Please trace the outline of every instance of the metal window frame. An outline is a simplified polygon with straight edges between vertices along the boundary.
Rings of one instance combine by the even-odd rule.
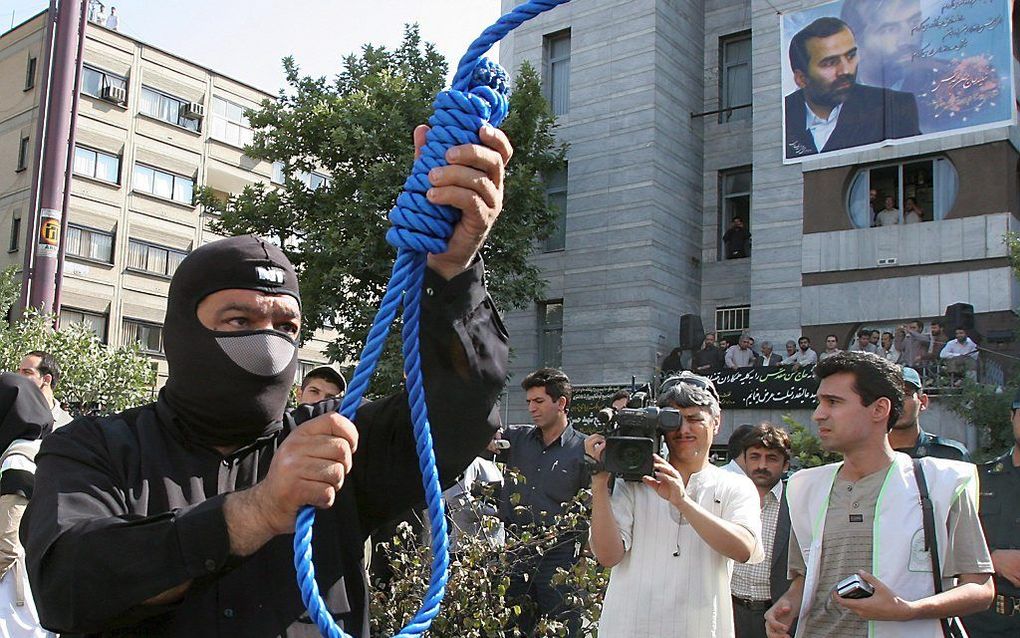
[[[123,329],[129,324],[133,324],[137,326],[149,328],[149,329],[156,328],[159,332],[159,350],[152,350],[146,347],[141,340],[137,339],[133,341],[142,344],[142,351],[148,354],[164,355],[163,330],[163,324],[125,317],[122,317],[122,334],[121,340],[124,341],[126,331]],[[130,343],[122,343],[122,345],[130,345]]]
[[[926,156],[907,158],[901,158],[896,161],[890,161],[861,166],[857,167],[851,176],[843,198],[844,202],[844,210],[851,222],[852,228],[856,230],[861,229],[853,225],[850,207],[851,203],[850,199],[854,184],[861,174],[866,171],[869,173],[869,184],[871,171],[896,167],[897,171],[897,206],[900,212],[899,225],[904,223],[905,194],[904,175],[905,165],[926,163],[930,164],[931,190],[937,193],[938,187],[934,170],[936,161],[941,159],[949,161],[952,166],[952,162],[945,154],[934,154]],[[931,210],[932,221],[940,221],[934,219],[935,211]],[[876,227],[869,224],[868,228]],[[874,224],[874,218],[870,222]]]
[[[714,323],[717,336],[722,333],[740,333],[750,330],[750,304],[735,306],[718,306],[715,310],[715,318]],[[727,326],[726,318],[732,318],[731,325]],[[743,319],[743,321],[738,321],[735,319]]]
[[[146,247],[146,263],[148,263],[148,249],[157,249],[167,251],[168,255],[166,260],[167,268],[162,272],[157,271],[146,268],[144,269],[128,265],[126,269],[135,272],[158,275],[164,277],[170,278],[173,276],[166,271],[169,267],[169,253],[175,253],[186,257],[190,252],[144,240],[128,237],[128,250],[130,255],[130,245],[135,244]]]
[[[165,198],[156,194],[152,191],[147,191],[136,188],[133,178],[134,170],[132,170],[132,182],[131,186],[132,190],[154,197],[161,199],[165,199],[180,205],[194,207],[194,188],[197,183],[197,179],[187,176],[171,172],[143,162],[135,161],[133,166],[141,166],[162,174],[167,175],[172,177],[174,181],[171,189],[171,197]],[[192,184],[192,199],[188,204],[172,198],[172,194],[176,189],[176,182],[177,178],[190,180]],[[153,184],[155,183],[155,179],[153,179]]]
[[[718,70],[719,76],[718,86],[719,92],[719,104],[718,115],[720,123],[731,121],[735,111],[751,108],[751,103],[735,105],[737,104],[727,104],[728,94],[727,70],[739,64],[729,62],[726,57],[727,45],[746,40],[750,42],[752,38],[751,29],[719,37],[719,66]],[[747,59],[746,63],[753,73],[753,53]]]
[[[102,334],[96,333],[102,343],[107,344],[109,332],[109,312],[98,312],[71,306],[61,306],[61,314],[58,320],[58,328],[63,327],[63,312],[75,312],[83,316],[91,316],[103,319],[103,329]]]
[[[563,311],[564,303],[562,298],[558,299],[550,299],[536,303],[537,317],[537,324],[538,344],[537,353],[538,365],[541,367],[558,367],[562,366],[562,357]],[[554,332],[559,332],[560,354],[560,360],[555,362],[550,361],[544,346],[545,341],[544,336]],[[558,326],[551,326],[545,322],[546,312],[548,306],[557,304],[561,306],[561,320]]]
[[[717,172],[718,182],[718,209],[717,232],[717,261],[725,261],[725,248],[722,239],[730,220],[725,219],[728,212],[727,201],[733,198],[746,196],[748,200],[748,219],[745,223],[749,232],[751,227],[751,214],[753,202],[753,165],[746,165],[721,170]],[[741,173],[748,173],[751,178],[751,189],[745,192],[725,193],[726,178]]]
[[[74,228],[91,234],[108,236],[111,240],[110,254],[109,261],[97,259],[87,255],[81,255],[67,252],[68,256],[93,262],[110,265],[114,264],[114,258],[116,247],[116,231],[106,231],[98,228],[76,223],[70,222],[66,225],[68,229]]]
[[[129,84],[128,78],[101,68],[91,64],[83,63],[83,70],[89,70],[98,73],[103,76],[100,91],[107,86],[107,80],[112,77],[123,81],[125,90],[125,105],[127,102],[127,92]],[[84,88],[84,83],[82,81],[81,92],[92,97],[103,99],[102,96],[87,92]]]
[[[567,210],[565,205],[563,209],[558,212],[557,224],[562,224],[560,233],[563,238],[562,246],[550,247],[549,241],[552,237],[552,234],[543,241],[543,252],[555,252],[564,250],[566,246],[566,222]],[[562,172],[564,176],[563,187],[547,187],[545,191],[546,206],[549,204],[550,195],[559,194],[568,195],[569,179],[569,162],[565,162]],[[549,182],[548,178],[544,181]]]
[[[152,87],[144,84],[140,86],[142,91],[150,91],[178,103],[178,121],[176,122],[139,110],[140,113],[148,117],[177,126],[194,133],[202,133],[201,118],[189,118],[182,115],[182,114],[191,101]],[[193,130],[181,123],[186,120],[196,122],[196,129]]]
[[[27,91],[33,89],[35,85],[35,77],[37,73],[38,61],[36,56],[30,54],[27,59],[26,66],[26,73],[24,91]]]
[[[112,182],[97,176],[95,172],[91,175],[84,173],[80,173],[73,170],[74,163],[72,160],[72,172],[76,175],[87,177],[104,183],[121,185],[121,174],[123,163],[123,156],[104,151],[87,145],[75,143],[75,151],[79,148],[95,153],[97,157],[95,164],[98,168],[98,155],[103,155],[117,160],[117,179]]]
[[[553,99],[554,89],[552,78],[552,67],[554,63],[566,62],[569,68],[572,47],[570,27],[543,35],[542,68],[542,91],[554,115],[563,115],[570,112],[569,89],[569,82],[567,87],[563,87],[567,92],[566,108],[560,113],[555,112]],[[568,40],[567,55],[554,57],[552,51],[554,42],[564,40]]]

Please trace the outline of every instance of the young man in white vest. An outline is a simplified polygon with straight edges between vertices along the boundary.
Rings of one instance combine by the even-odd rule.
[[[965,615],[988,607],[994,595],[992,563],[977,515],[977,476],[973,464],[928,457],[920,460],[933,506],[943,592],[935,595],[931,556],[926,547],[922,514],[912,458],[891,449],[886,432],[897,421],[903,405],[903,381],[900,367],[868,352],[842,352],[819,363],[814,370],[821,382],[817,393],[819,405],[813,415],[823,447],[843,454],[844,462],[799,471],[790,479],[787,490],[791,519],[789,562],[790,588],[765,615],[768,637],[785,638],[794,619],[799,618],[795,636],[838,636],[842,638],[943,638],[939,619]],[[854,599],[838,596],[833,589],[838,582],[856,573],[875,589],[870,597]]]

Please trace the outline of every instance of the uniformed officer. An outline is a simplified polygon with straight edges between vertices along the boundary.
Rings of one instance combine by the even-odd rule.
[[[968,462],[971,460],[966,446],[956,440],[931,434],[922,429],[919,421],[920,413],[927,409],[929,398],[924,392],[920,376],[914,368],[903,366],[903,374],[905,395],[902,415],[888,435],[890,444],[894,450],[905,453],[914,458],[919,458],[928,456]]]
[[[970,638],[1017,638],[1020,634],[1020,500],[1017,496],[1020,491],[1020,391],[1013,399],[1011,412],[1012,430],[1015,443],[1012,449],[1001,456],[980,466],[980,517],[991,554],[995,575],[996,597],[991,607],[986,611],[965,617],[963,621]]]

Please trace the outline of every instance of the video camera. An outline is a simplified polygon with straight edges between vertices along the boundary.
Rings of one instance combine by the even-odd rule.
[[[648,394],[637,391],[628,402],[627,407],[617,410],[606,408],[597,413],[596,417],[603,426],[603,431],[606,441],[601,464],[603,469],[628,481],[640,481],[643,476],[651,475],[653,471],[653,460],[652,455],[659,452],[664,434],[680,427],[682,418],[678,410],[671,408],[648,407]]]

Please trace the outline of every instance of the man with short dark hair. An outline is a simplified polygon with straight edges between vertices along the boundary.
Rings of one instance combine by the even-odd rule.
[[[958,380],[967,375],[976,378],[978,355],[978,348],[974,341],[970,339],[966,330],[958,327],[955,331],[955,339],[946,343],[938,357],[942,359],[949,374],[954,378]]]
[[[657,401],[659,407],[679,410],[681,426],[665,435],[668,460],[655,455],[653,473],[638,482],[617,480],[610,494],[610,473],[601,470],[592,477],[592,510],[590,548],[601,564],[612,569],[598,628],[599,636],[637,638],[725,638],[733,635],[733,615],[729,584],[733,562],[759,563],[763,557],[759,500],[753,484],[745,477],[724,471],[710,463],[712,441],[719,428],[721,413],[717,391],[709,378],[683,373],[664,382]],[[601,462],[607,441],[601,434],[593,434],[584,442],[588,455]]]
[[[826,349],[818,355],[818,360],[821,361],[841,351],[838,346],[840,342],[836,334],[828,334],[825,339]]]
[[[851,352],[862,352],[877,353],[877,347],[872,344],[870,339],[871,333],[871,329],[863,328],[857,331],[857,338],[855,342],[851,344],[848,350]]]
[[[844,352],[816,365],[818,407],[813,414],[823,448],[843,454],[843,462],[798,471],[789,481],[788,492],[791,520],[789,574],[794,583],[765,615],[769,638],[788,636],[793,620],[799,617],[797,635],[857,638],[935,638],[943,636],[939,619],[966,614],[987,608],[993,597],[992,564],[977,515],[977,476],[972,464],[928,457],[915,460],[890,448],[887,432],[897,422],[903,406],[903,380],[899,367],[871,353]],[[922,469],[935,516],[944,593],[934,593],[932,556],[927,548],[914,463]],[[837,583],[855,574],[875,590],[869,598],[842,597],[833,591]]]
[[[326,399],[341,398],[346,389],[346,380],[339,370],[330,365],[321,365],[309,371],[303,378],[297,397],[298,405],[313,404]]]
[[[297,368],[302,315],[297,272],[283,250],[264,239],[245,234],[196,247],[178,266],[170,282],[163,333],[169,376],[156,401],[112,416],[78,419],[44,439],[39,455],[34,492],[21,527],[32,590],[43,626],[62,634],[207,637],[307,635],[311,627],[293,571],[295,518],[304,506],[318,507],[314,530],[315,579],[329,613],[344,632],[361,637],[369,635],[368,593],[363,566],[364,540],[374,529],[425,499],[407,392],[401,392],[358,406],[355,422],[340,415],[338,400],[286,410]],[[446,156],[458,160],[429,176],[431,203],[457,206],[462,211],[443,253],[428,254],[421,290],[419,355],[440,483],[450,485],[491,438],[498,425],[488,419],[505,383],[509,337],[485,290],[483,264],[477,256],[502,207],[503,175],[512,149],[504,134],[487,126],[478,132],[483,144],[458,145]],[[417,149],[426,142],[426,126],[413,132]]]
[[[732,370],[747,367],[751,367],[754,363],[755,355],[751,347],[751,340],[748,334],[741,334],[736,345],[730,346],[725,353],[725,359],[726,367]]]
[[[755,367],[774,367],[780,365],[782,361],[782,357],[779,354],[774,352],[772,343],[769,341],[763,341],[761,345],[761,355],[755,358]]]
[[[717,347],[716,342],[716,332],[710,332],[706,334],[701,348],[693,353],[691,366],[697,374],[707,375],[724,369],[724,351]]]
[[[747,475],[744,466],[743,449],[743,439],[754,430],[754,426],[746,423],[740,425],[733,430],[727,442],[727,455],[728,461],[726,465],[722,466],[722,469],[741,475]]]
[[[61,407],[60,402],[56,400],[54,393],[60,381],[61,373],[59,365],[53,355],[45,351],[37,350],[25,355],[19,364],[17,372],[33,381],[43,394],[50,406],[54,421],[53,428],[58,428],[72,421],[73,417]]]
[[[881,334],[880,343],[880,349],[876,354],[889,361],[896,364],[900,364],[901,355],[895,346],[893,333],[887,331]]]
[[[903,367],[904,395],[903,412],[888,434],[890,445],[895,451],[904,453],[913,458],[921,458],[927,456],[970,462],[970,456],[966,447],[959,441],[931,434],[923,430],[920,424],[920,414],[927,410],[929,399],[928,395],[924,392],[921,378],[918,372],[910,367]]]
[[[613,394],[610,400],[610,407],[616,410],[626,408],[631,396],[630,391],[621,389]]]
[[[858,49],[853,32],[838,18],[822,16],[793,36],[789,46],[789,58],[795,81],[799,89],[785,97],[786,155],[788,159],[920,134],[917,107],[912,94],[857,83]]]
[[[734,606],[735,638],[765,638],[764,612],[788,589],[787,568],[790,522],[788,505],[784,493],[783,475],[789,468],[791,453],[790,439],[786,431],[764,421],[746,433],[740,443],[744,470],[755,485],[760,499],[764,561],[753,565],[735,563],[731,583],[731,590]]]
[[[816,364],[818,360],[817,353],[810,347],[811,343],[810,339],[805,336],[801,336],[798,341],[797,345],[798,349],[793,354],[782,361],[783,365],[791,365],[796,369],[810,365]]]
[[[550,525],[564,510],[563,506],[589,485],[590,479],[584,461],[584,436],[569,424],[568,413],[572,391],[569,378],[559,369],[542,368],[528,375],[521,383],[533,425],[510,425],[502,432],[502,438],[510,442],[510,448],[499,453],[498,460],[506,463],[505,484],[500,496],[499,513],[509,535],[520,535],[533,524]],[[568,636],[575,636],[580,628],[580,612],[566,601],[573,591],[569,586],[552,584],[552,579],[558,568],[569,570],[578,560],[581,535],[573,532],[558,537],[554,546],[542,552],[528,552],[514,558],[510,584],[506,596],[508,604],[521,604],[523,613],[511,623],[526,636],[531,634],[541,614],[566,622]],[[525,482],[517,482],[510,470],[517,470]]]

